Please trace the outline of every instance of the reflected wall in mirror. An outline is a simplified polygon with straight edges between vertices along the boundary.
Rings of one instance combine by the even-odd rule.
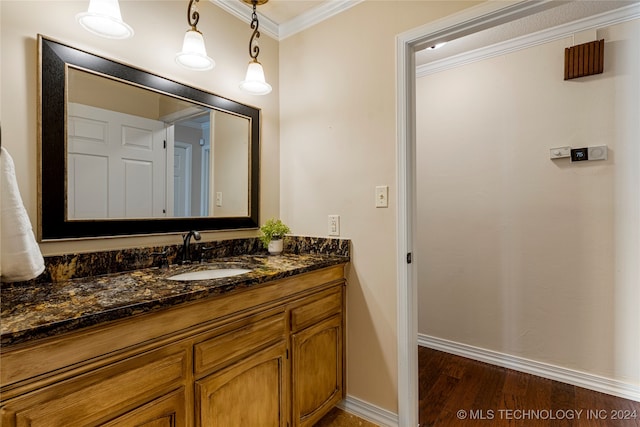
[[[39,235],[42,240],[184,231],[189,229],[208,230],[256,228],[258,224],[260,110],[39,36],[40,70],[40,142],[41,154]]]

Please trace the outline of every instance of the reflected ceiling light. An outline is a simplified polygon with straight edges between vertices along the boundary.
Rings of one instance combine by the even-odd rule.
[[[77,14],[76,18],[80,25],[88,31],[99,36],[115,39],[125,39],[133,36],[134,32],[132,28],[123,21],[121,15],[118,0],[90,0],[89,7],[87,12]]]
[[[434,50],[438,49],[446,44],[446,42],[439,42],[441,43],[437,43],[427,48],[427,50]]]
[[[199,14],[196,8],[196,3],[200,0],[190,0],[187,12],[188,23],[191,28],[185,33],[183,44],[182,51],[176,54],[175,61],[182,66],[188,69],[200,71],[204,71],[209,70],[215,67],[215,61],[207,56],[203,37],[201,32],[197,30],[197,24],[199,20]]]
[[[250,28],[254,30],[250,39],[249,48],[250,56],[252,59],[249,63],[246,75],[245,80],[241,82],[239,86],[241,90],[254,95],[265,95],[271,92],[272,88],[265,80],[263,67],[258,60],[259,48],[257,39],[260,37],[258,16],[256,12],[257,4],[263,5],[269,0],[242,0],[246,3],[251,4],[253,8],[252,19]]]

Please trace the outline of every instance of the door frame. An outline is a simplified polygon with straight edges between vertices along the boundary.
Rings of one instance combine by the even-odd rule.
[[[184,205],[185,211],[185,216],[187,217],[191,216],[191,200],[193,172],[192,169],[192,160],[193,152],[192,154],[193,146],[190,144],[179,141],[175,141],[174,144],[174,156],[175,154],[175,148],[180,148],[185,150],[186,154],[185,174],[188,178],[185,182],[185,189],[184,187],[185,195]],[[174,184],[174,198],[176,189]],[[171,179],[174,180],[173,175],[171,175]],[[175,204],[175,198],[173,202]],[[171,172],[173,173],[173,169]],[[174,213],[175,215],[175,208]]]
[[[416,175],[415,156],[416,146],[415,115],[416,75],[415,52],[436,43],[461,37],[533,14],[553,6],[553,0],[535,1],[534,0],[485,2],[447,17],[403,33],[396,37],[396,87],[397,165],[397,285],[398,417],[398,425],[402,427],[418,426],[418,371],[417,348],[418,344],[417,269],[415,263],[409,262],[408,257],[416,258],[413,234],[416,229]]]

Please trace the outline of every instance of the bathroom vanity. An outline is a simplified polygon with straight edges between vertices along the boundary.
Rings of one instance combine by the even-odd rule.
[[[182,247],[166,247],[56,256],[48,265],[49,281],[1,287],[0,425],[13,426],[277,427],[311,426],[344,397],[344,296],[346,256],[325,249],[349,243],[313,238],[292,239],[299,246],[314,245],[314,251],[294,251],[282,256],[268,256],[256,250],[256,238],[197,244],[189,242],[196,230],[256,229],[259,215],[260,110],[40,36],[38,40],[41,84],[39,120],[40,163],[38,233],[41,240],[71,239],[186,232]],[[109,178],[124,176],[105,167],[97,175],[90,148],[85,141],[101,140],[105,159],[117,156],[122,145],[142,146],[160,154],[153,162],[154,174],[143,172],[131,176],[169,176],[179,146],[174,139],[180,128],[196,117],[217,125],[197,141],[227,141],[239,162],[224,157],[222,142],[208,146],[193,141],[192,148],[220,172],[216,162],[232,166],[221,176],[203,173],[200,181],[217,184],[199,195],[199,210],[186,201],[192,198],[171,189],[172,180],[163,178],[148,182],[137,179],[124,185]],[[120,125],[142,119],[129,109],[132,99],[149,99],[167,114],[155,118],[141,138],[140,127]],[[225,205],[232,213],[222,211],[222,203],[210,202],[223,193],[240,195],[236,207],[227,196]],[[72,179],[90,182],[78,169],[98,178],[100,185],[68,186]],[[106,97],[85,95],[113,92],[113,105],[102,105]],[[205,258],[210,262],[161,268],[168,264],[196,262]],[[131,214],[117,210],[123,205],[136,207]],[[226,183],[238,183],[241,190],[219,187]],[[107,129],[135,129],[132,134]],[[147,198],[134,195],[161,195]],[[218,132],[226,138],[213,138]],[[104,200],[115,200],[113,207]],[[128,198],[136,203],[121,203]]]
[[[203,265],[165,269],[153,268],[92,278],[40,285],[27,289],[2,289],[1,418],[3,426],[182,426],[215,427],[252,426],[311,426],[344,397],[344,267],[349,258],[325,255],[287,255],[272,257],[263,255],[234,257]],[[168,280],[169,276],[186,271],[229,267],[248,267],[249,273],[209,280],[180,281]]]
[[[345,268],[349,255],[347,240],[291,237],[293,248],[286,255],[268,256],[256,249],[257,238],[195,244],[188,239],[197,231],[257,229],[260,198],[260,110],[187,85],[44,37],[38,37],[40,99],[38,113],[40,154],[38,237],[42,241],[185,232],[182,248],[173,246],[53,256],[47,262],[46,277],[27,283],[1,286],[0,425],[5,426],[285,427],[311,426],[344,397],[344,330]],[[199,181],[212,184],[209,189],[194,195],[174,187],[170,178],[178,149],[197,152],[206,166]],[[126,145],[132,150],[155,153],[151,158],[136,162],[136,178],[124,185],[115,179],[126,175],[108,166],[121,163],[121,148]],[[175,142],[178,131],[195,120],[208,120],[207,130],[192,141]],[[223,210],[222,193],[239,195],[237,205],[227,196]],[[138,112],[138,104],[155,106],[150,111]],[[122,124],[146,122],[145,127]],[[68,185],[76,181],[88,183],[83,186]],[[205,258],[210,262],[188,264]],[[236,182],[239,188],[223,187]],[[167,267],[181,261],[187,265]]]

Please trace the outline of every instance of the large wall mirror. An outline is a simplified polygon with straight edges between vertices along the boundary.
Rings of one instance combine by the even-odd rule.
[[[88,52],[39,36],[40,124],[39,235],[42,240],[149,234],[191,230],[215,230],[253,228],[258,226],[259,190],[260,110]]]

